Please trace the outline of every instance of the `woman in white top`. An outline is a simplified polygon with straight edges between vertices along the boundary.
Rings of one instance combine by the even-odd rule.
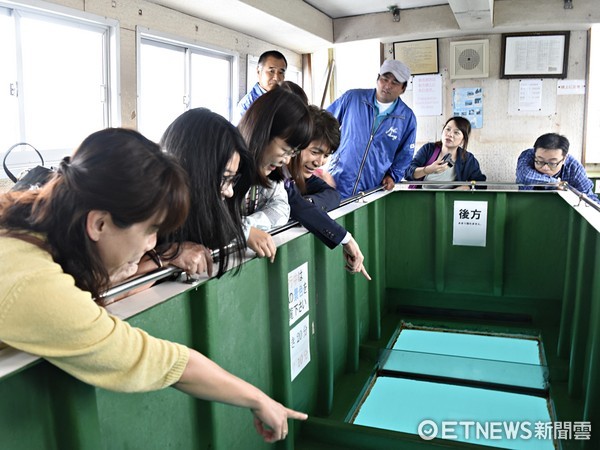
[[[259,97],[250,107],[242,118],[238,127],[253,157],[255,168],[255,177],[254,184],[247,193],[244,209],[247,245],[261,257],[267,257],[274,261],[276,248],[268,230],[285,224],[289,221],[290,211],[287,194],[284,185],[284,176],[282,169],[287,163],[311,142],[312,132],[312,122],[307,107],[299,97],[282,89],[275,89]]]

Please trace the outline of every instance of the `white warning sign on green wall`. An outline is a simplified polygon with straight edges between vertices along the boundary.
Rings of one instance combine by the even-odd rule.
[[[453,245],[486,247],[486,242],[488,203],[484,201],[454,201],[453,232]]]
[[[296,377],[310,361],[310,345],[309,322],[309,315],[306,315],[295,327],[290,330],[290,352],[291,374],[291,380],[293,381]]]
[[[308,263],[306,262],[288,273],[288,297],[289,319],[289,325],[292,325],[305,314],[309,311],[308,279]]]

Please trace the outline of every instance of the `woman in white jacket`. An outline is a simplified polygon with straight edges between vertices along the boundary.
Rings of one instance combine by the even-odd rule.
[[[284,183],[283,167],[295,156],[311,142],[312,132],[312,121],[307,107],[299,97],[282,89],[274,89],[258,98],[243,116],[238,127],[253,157],[255,166],[255,175],[254,184],[247,193],[244,208],[247,245],[261,257],[268,257],[273,261],[277,248],[268,232],[272,228],[288,223],[290,215],[290,209]]]

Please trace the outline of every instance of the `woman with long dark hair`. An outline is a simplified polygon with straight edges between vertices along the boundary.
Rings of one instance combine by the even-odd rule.
[[[286,191],[283,183],[284,177],[282,167],[310,143],[312,132],[312,124],[307,107],[298,96],[283,89],[275,89],[260,96],[245,113],[238,126],[253,158],[255,169],[253,185],[247,193],[243,207],[245,216],[246,235],[248,246],[260,256],[275,259],[276,248],[268,231],[289,221],[290,210]]]
[[[239,131],[223,117],[205,108],[194,108],[180,115],[165,131],[160,142],[163,149],[174,156],[186,171],[189,177],[191,206],[189,215],[183,225],[175,234],[180,240],[185,242],[180,257],[170,262],[192,273],[203,271],[201,262],[196,259],[204,256],[206,267],[211,267],[210,252],[192,252],[188,255],[186,251],[193,246],[189,243],[199,244],[205,249],[218,250],[220,263],[217,276],[222,275],[229,266],[229,256],[232,252],[240,262],[245,251],[246,243],[243,229],[241,208],[244,195],[251,185],[254,170],[252,158]]]

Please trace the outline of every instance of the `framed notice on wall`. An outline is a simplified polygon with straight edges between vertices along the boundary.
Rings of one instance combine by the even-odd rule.
[[[439,72],[438,63],[438,39],[423,40],[400,42],[393,43],[394,55],[394,59],[401,61],[409,67],[412,75],[436,74]]]
[[[568,63],[569,31],[557,32],[519,33],[502,35],[502,43],[501,78],[566,78]]]

